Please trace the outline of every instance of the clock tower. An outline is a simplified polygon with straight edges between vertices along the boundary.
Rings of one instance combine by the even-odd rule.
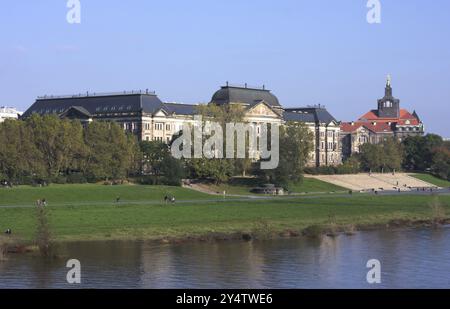
[[[378,117],[383,118],[399,118],[400,116],[400,100],[393,97],[392,92],[391,82],[391,78],[388,74],[385,90],[385,95],[382,99],[378,100]]]

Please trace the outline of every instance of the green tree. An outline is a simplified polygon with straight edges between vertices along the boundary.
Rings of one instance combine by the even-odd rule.
[[[434,149],[443,146],[443,140],[440,136],[433,134],[429,134],[425,136],[414,136],[408,137],[402,142],[405,153],[403,162],[403,166],[406,170],[417,171],[425,171],[431,168],[431,166],[433,163]]]
[[[135,147],[134,137],[126,134],[118,124],[110,122],[106,122],[94,121],[88,125],[84,132],[84,138],[87,149],[85,172],[89,175],[91,179],[122,179],[128,175],[129,171],[133,169],[134,163],[135,152],[137,148]]]
[[[160,170],[163,177],[163,183],[167,185],[174,186],[179,186],[182,184],[182,180],[185,176],[185,170],[183,165],[181,161],[173,157],[168,153],[163,159],[160,164]]]
[[[251,168],[251,160],[247,158],[245,159],[222,159],[218,158],[214,159],[198,158],[185,160],[192,177],[212,179],[216,184],[228,181],[233,176],[236,174],[244,174]],[[226,123],[245,123],[245,111],[241,106],[233,105],[219,105],[209,104],[207,105],[198,105],[197,110],[198,114],[202,116],[203,124],[203,127],[207,121],[212,121],[220,124],[225,134]],[[224,140],[223,149],[226,149],[225,138]],[[248,136],[246,136],[247,140],[247,151],[248,149]]]
[[[32,134],[29,128],[25,124],[24,122],[13,120],[7,120],[0,124],[0,175],[10,181],[19,181],[24,176],[29,176],[43,173],[43,168],[39,163],[41,155],[32,140]]]
[[[362,145],[361,150],[359,155],[361,166],[363,170],[376,172],[400,170],[403,157],[403,150],[401,144],[394,138],[387,138],[386,140],[378,144],[371,144],[369,143]]]
[[[296,184],[301,183],[303,179],[304,170],[310,154],[313,148],[313,135],[309,129],[304,124],[300,123],[289,122],[284,126],[280,126],[279,146],[280,144],[279,152],[279,164],[277,168],[273,170],[260,170],[259,174],[263,181],[268,181],[277,185],[282,186],[288,189],[291,183]]]
[[[41,166],[45,172],[43,178],[50,180],[59,176],[61,172],[65,172],[75,167],[79,164],[76,161],[79,157],[83,145],[82,134],[82,128],[81,123],[77,121],[63,120],[59,119],[56,115],[47,115],[42,117],[38,115],[33,115],[25,121],[27,126],[31,131],[32,141],[41,155],[34,160],[39,160],[36,165]]]
[[[431,168],[431,172],[438,177],[443,179],[450,180],[450,148],[448,147],[442,146],[444,147],[435,148]]]

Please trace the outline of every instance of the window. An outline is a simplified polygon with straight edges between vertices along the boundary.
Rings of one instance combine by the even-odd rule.
[[[166,131],[170,131],[171,129],[171,125],[170,124],[166,124]]]
[[[163,123],[155,123],[155,130],[158,131],[162,131],[163,129]]]

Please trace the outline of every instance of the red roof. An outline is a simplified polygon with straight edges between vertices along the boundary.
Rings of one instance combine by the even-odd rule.
[[[355,132],[357,129],[361,127],[363,123],[361,122],[355,122],[351,123],[346,122],[342,122],[340,126],[341,131],[351,133],[351,132]]]
[[[377,110],[372,110],[360,117],[359,121],[365,123],[371,122],[388,123],[394,123],[400,125],[418,125],[420,124],[420,120],[408,111],[405,109],[401,109],[400,112],[400,116],[397,118],[384,118],[378,117],[377,112]]]
[[[388,132],[392,132],[392,127],[386,122],[378,122],[374,123],[370,122],[356,122],[350,123],[352,122],[348,123],[341,123],[341,131],[345,132],[350,133],[354,132],[361,127],[363,127],[373,132],[378,133]]]

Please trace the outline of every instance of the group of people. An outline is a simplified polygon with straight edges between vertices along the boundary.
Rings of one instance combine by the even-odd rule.
[[[40,199],[36,201],[36,206],[39,207],[45,207],[47,206],[47,202],[45,198],[41,199]]]
[[[165,203],[172,202],[170,203],[175,203],[175,197],[173,196],[167,196],[167,194],[164,198]]]
[[[0,183],[1,186],[5,188],[12,188],[13,186],[11,182],[4,180],[3,179]]]

